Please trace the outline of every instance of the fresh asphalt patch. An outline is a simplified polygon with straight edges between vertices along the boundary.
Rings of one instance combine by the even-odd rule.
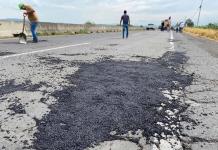
[[[167,116],[166,110],[171,110],[175,109],[179,110],[178,115],[186,109],[186,106],[178,100],[170,104],[168,100],[162,93],[163,90],[180,90],[191,84],[192,80],[192,76],[180,71],[181,66],[187,59],[183,53],[167,52],[162,58],[156,59],[150,59],[142,58],[142,60],[137,62],[131,61],[118,61],[110,59],[103,60],[93,63],[81,63],[78,71],[74,74],[66,77],[70,84],[75,86],[67,86],[59,91],[55,91],[52,95],[57,99],[57,103],[50,106],[51,111],[48,115],[44,116],[42,120],[37,120],[38,131],[35,135],[35,139],[33,148],[43,150],[45,149],[50,150],[58,149],[73,150],[81,150],[104,141],[120,139],[121,138],[109,134],[112,131],[116,131],[120,135],[128,133],[128,131],[136,131],[139,129],[143,130],[144,136],[149,138],[156,133],[160,136],[163,131],[166,135],[173,134],[156,122],[169,123],[169,120],[164,116]],[[62,63],[53,58],[48,59],[44,58],[43,61],[49,63],[47,60]],[[179,121],[179,117],[175,117],[171,121],[172,124]],[[172,129],[175,135],[181,127]],[[158,110],[162,103],[166,105],[162,110]],[[176,80],[179,84],[173,84]],[[23,108],[18,104],[17,108]],[[73,65],[77,64],[72,62]],[[133,141],[137,143],[139,141]]]
[[[67,56],[86,56],[90,53],[78,53],[74,54],[62,54],[60,55]]]
[[[94,53],[77,53],[73,54],[62,54],[60,55],[67,56],[87,56],[92,54],[96,54]]]
[[[95,48],[96,51],[105,51],[109,49],[103,47],[101,48]]]
[[[41,84],[32,84],[31,81],[27,80],[26,79],[25,83],[20,84],[16,84],[15,81],[16,80],[7,80],[9,81],[1,82],[0,83],[0,98],[3,95],[11,93],[17,91],[37,91],[41,86]]]
[[[45,65],[55,65],[60,64],[66,62],[65,60],[61,60],[61,59],[57,57],[47,56],[48,57],[44,56],[42,56],[38,57],[38,58],[42,64],[43,63]]]
[[[109,44],[108,46],[115,47],[113,46],[118,46],[120,44]]]
[[[16,114],[26,114],[25,108],[19,101],[19,99],[18,99],[14,101],[16,102],[8,106],[10,107],[7,109],[11,110]]]

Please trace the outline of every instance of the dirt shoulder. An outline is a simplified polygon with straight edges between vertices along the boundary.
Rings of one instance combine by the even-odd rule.
[[[209,29],[195,28],[185,28],[184,31],[186,33],[193,36],[197,37],[201,37],[216,41],[218,41],[218,30],[213,29]]]

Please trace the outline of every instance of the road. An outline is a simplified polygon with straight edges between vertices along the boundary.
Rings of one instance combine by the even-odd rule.
[[[120,33],[104,33],[84,35],[47,37],[41,37],[39,44],[31,43],[24,45],[17,44],[17,39],[6,39],[0,40],[0,116],[0,147],[7,150],[16,149],[30,149],[103,150],[107,149],[118,150],[152,150],[191,149],[195,150],[216,149],[218,139],[217,128],[217,92],[218,88],[217,83],[218,79],[216,42],[194,38],[186,35],[167,32],[152,31],[150,32],[132,32],[130,38],[125,40],[120,38]]]
[[[186,139],[186,142],[192,142],[191,148],[194,150],[218,150],[218,119],[217,121],[218,113],[218,107],[217,103],[218,97],[218,51],[218,42],[201,38],[195,38],[188,36],[182,36],[178,34],[175,38],[179,40],[178,41],[176,49],[186,53],[189,58],[186,65],[184,65],[184,71],[188,73],[194,73],[194,79],[191,86],[186,87],[184,101],[189,106],[185,113],[183,117],[188,116],[191,120],[181,123],[184,128],[182,132],[186,135],[190,137],[190,139]]]

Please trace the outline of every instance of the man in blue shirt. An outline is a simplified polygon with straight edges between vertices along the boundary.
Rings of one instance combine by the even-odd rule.
[[[125,32],[126,34],[126,38],[128,38],[128,33],[129,35],[128,30],[130,23],[130,19],[128,15],[127,16],[127,12],[125,9],[124,14],[124,16],[123,14],[120,21],[120,25],[121,25],[123,21],[123,40],[125,37]]]

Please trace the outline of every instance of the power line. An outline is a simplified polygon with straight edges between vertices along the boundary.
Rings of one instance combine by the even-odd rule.
[[[192,17],[189,19],[194,19],[197,14],[199,11],[199,9],[197,9],[194,13]]]
[[[197,26],[199,25],[199,21],[200,19],[201,13],[203,2],[203,0],[201,2],[201,4],[199,8],[199,13],[198,17]]]
[[[193,15],[188,17],[193,20],[194,20],[196,16],[199,12],[199,5],[194,12],[193,10]]]

